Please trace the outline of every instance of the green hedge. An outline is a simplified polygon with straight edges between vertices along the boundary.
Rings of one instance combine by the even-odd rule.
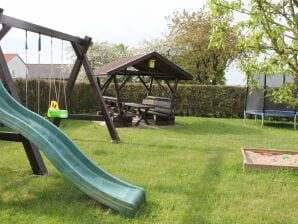
[[[175,112],[177,115],[190,116],[217,117],[233,118],[242,117],[244,107],[245,91],[245,87],[213,86],[191,85],[182,84],[178,86],[177,93],[175,97]],[[92,89],[88,83],[77,83],[71,96],[69,111],[72,113],[88,113],[97,111],[97,101]],[[146,92],[144,86],[140,84],[127,84],[121,91],[121,97],[124,101],[137,102],[141,102],[146,95]],[[36,111],[38,106],[37,87],[38,85],[36,80],[28,80],[28,101],[29,109]],[[40,81],[40,110],[42,113],[46,113],[49,102],[49,83],[46,81]],[[25,104],[25,80],[16,80],[15,83],[23,104]],[[163,95],[158,87],[159,86],[154,86],[153,91],[154,95]],[[56,99],[54,88],[52,82],[51,99]],[[107,90],[106,95],[114,95],[113,87]],[[61,84],[61,93],[63,92]],[[57,89],[58,87],[58,83],[56,83]],[[63,97],[59,100],[64,100]]]
[[[176,99],[178,103],[175,106],[177,113],[187,116],[197,116],[216,117],[237,118],[243,116],[246,88],[242,87],[216,86],[179,86],[177,94]]]

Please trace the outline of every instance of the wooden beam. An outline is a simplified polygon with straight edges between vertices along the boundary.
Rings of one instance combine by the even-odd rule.
[[[150,81],[149,90],[147,92],[147,96],[149,96],[150,95],[152,91],[153,81],[153,77],[151,77]]]
[[[69,103],[70,98],[71,94],[72,91],[76,80],[80,71],[82,64],[80,61],[80,60],[77,59],[74,64],[72,69],[67,83],[65,88],[66,94],[67,103]]]
[[[13,97],[20,103],[21,103],[19,96],[18,96],[16,88],[13,82],[13,80],[9,70],[8,66],[4,57],[4,54],[0,45],[0,78],[5,86],[12,96]]]
[[[0,134],[0,140],[8,141],[21,142],[25,139],[23,136],[18,133],[12,132],[5,132],[1,131]]]
[[[0,24],[2,24],[9,27],[13,27],[25,30],[43,35],[68,41],[72,42],[76,42],[82,44],[87,44],[85,39],[84,39],[71,35],[58,31],[41,26],[31,23],[12,17],[8,16],[2,14],[0,17]],[[3,9],[1,9],[2,11],[3,13]]]
[[[159,81],[160,80],[155,79],[155,80],[158,85],[165,93],[169,95],[169,94],[166,88],[162,85],[161,84]]]
[[[174,89],[174,94],[176,94],[178,85],[179,79],[177,78],[174,83],[174,88],[173,91]]]
[[[18,133],[12,132],[0,132],[0,140],[7,141],[20,142],[22,143],[25,150],[26,155],[30,164],[33,174],[38,175],[44,175],[48,173],[48,172],[42,158],[40,153],[37,147],[32,144],[24,137]]]
[[[113,79],[113,75],[112,75],[110,76],[109,76],[102,86],[102,92],[104,93],[109,86],[110,84]]]
[[[170,84],[168,80],[164,80],[171,92],[173,95],[174,90]]]
[[[121,116],[122,114],[122,110],[121,106],[122,108],[121,102],[119,88],[117,79],[116,75],[113,75],[113,77],[115,88],[116,96],[117,100],[116,104],[117,102],[118,112]]]
[[[48,172],[42,158],[40,153],[37,147],[31,143],[26,139],[24,139],[24,140],[22,143],[33,172],[33,174],[38,175],[44,175],[48,173]]]
[[[171,105],[171,109],[174,110],[174,100],[177,90],[177,88],[179,80],[178,78],[174,81],[174,85],[171,96],[170,95]]]
[[[34,174],[39,175],[43,175],[47,173],[47,170],[40,153],[37,147],[32,144],[26,139],[24,138],[22,141],[25,151],[32,169],[33,173]],[[12,98],[13,96],[20,104],[21,102],[19,97],[11,75],[9,70],[1,47],[0,48],[0,78],[10,94],[11,94]],[[18,136],[14,134],[7,134],[3,133],[2,135],[2,139],[6,137],[7,140],[15,138],[15,140],[20,140]],[[1,19],[1,14],[0,17]]]
[[[168,73],[161,72],[149,71],[133,71],[127,70],[122,72],[116,73],[119,75],[123,75],[140,76],[159,76],[164,77],[162,76],[174,78],[171,76],[170,77]]]
[[[5,35],[10,31],[11,27],[7,26],[8,25],[3,25],[3,26],[0,32],[0,40],[2,40]]]
[[[145,82],[141,77],[142,76],[138,76],[139,79],[143,85],[146,89],[148,91],[149,91],[149,87],[147,86]]]
[[[126,78],[123,82],[119,87],[119,89],[120,91],[131,78],[130,74],[127,78],[126,76]]]
[[[91,85],[91,86],[95,92],[102,113],[105,118],[105,121],[111,137],[113,141],[120,141],[120,139],[113,123],[106,107],[101,90],[98,85],[86,55],[84,52],[85,48],[84,50],[81,45],[80,45],[75,42],[71,42],[72,46],[74,49],[78,58],[81,62],[85,70],[88,79]]]
[[[98,77],[96,77],[97,82],[100,88],[102,89],[101,82],[100,83],[100,78]]]
[[[84,120],[99,121],[104,121],[104,117],[101,115],[97,115],[81,114],[69,114],[68,119],[80,120]]]
[[[73,89],[75,82],[77,78],[82,65],[80,61],[77,59],[74,64],[72,69],[67,83],[65,89],[65,96],[67,105],[65,105],[65,101],[61,101],[60,103],[60,107],[63,108],[64,108],[69,104],[71,93]],[[53,122],[55,125],[59,127],[60,123],[61,123],[61,119],[59,118],[54,118]]]
[[[66,106],[64,101],[61,101],[60,106],[61,108],[65,108],[70,102],[69,103],[71,95],[71,94],[73,90],[75,82],[79,74],[80,70],[82,66],[82,61],[77,58],[73,66],[68,80],[65,89],[65,96],[67,105]],[[89,43],[84,46],[83,51],[85,53],[88,51],[89,47],[91,44],[91,38],[85,37],[85,38],[89,40]],[[57,126],[59,127],[61,122],[61,119],[59,118],[54,118],[53,123]]]

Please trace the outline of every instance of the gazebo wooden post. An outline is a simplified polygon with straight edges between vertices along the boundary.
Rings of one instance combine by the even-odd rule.
[[[172,89],[171,87],[172,92],[171,97],[171,104],[173,110],[174,108],[174,100],[177,90],[177,88],[179,80],[176,78],[174,81],[174,85]]]
[[[100,83],[100,78],[98,77],[96,77],[97,82],[99,87],[102,89],[101,82]]]
[[[170,97],[173,98],[174,98],[175,95],[177,90],[178,82],[179,80],[176,78],[174,81],[174,83],[172,87],[168,80],[165,80],[166,83],[171,93]]]
[[[104,94],[107,89],[108,88],[110,84],[113,79],[112,75],[111,77],[110,75],[104,83],[103,82],[102,89],[102,93]]]
[[[149,88],[145,82],[139,74],[138,77],[141,82],[146,89],[147,93],[149,90]]]
[[[115,89],[117,101],[118,112],[119,112],[121,118],[123,116],[122,105],[121,99],[120,96],[119,88],[117,79],[116,75],[117,74],[113,75],[113,78]]]
[[[169,97],[170,94],[167,90],[160,82],[158,79],[155,79],[156,82],[163,92],[164,91]]]
[[[123,81],[119,87],[119,91],[122,89],[131,78],[131,75],[128,75],[126,79],[125,78],[124,83]]]
[[[168,87],[171,93],[173,94],[174,90],[172,86],[171,85],[168,80],[164,80]]]
[[[147,96],[149,96],[150,95],[152,91],[153,81],[153,77],[151,77],[150,80],[149,88],[147,92]]]

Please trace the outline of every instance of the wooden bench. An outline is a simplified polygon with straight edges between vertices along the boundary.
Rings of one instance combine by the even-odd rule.
[[[107,106],[108,111],[114,123],[115,127],[125,127],[132,126],[132,120],[135,115],[136,117],[136,115],[130,112],[125,110],[125,108],[123,108],[119,109],[117,103],[117,98],[115,97],[107,96],[103,96],[105,102]],[[120,106],[122,106],[122,103],[120,103]]]
[[[143,98],[142,104],[146,105],[153,106],[153,108],[148,110],[147,114],[156,116],[156,124],[159,125],[167,125],[174,124],[175,120],[175,118],[171,100],[167,98],[159,97],[147,96],[144,100]]]

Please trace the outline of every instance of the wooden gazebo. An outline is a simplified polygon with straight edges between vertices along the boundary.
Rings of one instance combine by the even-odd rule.
[[[194,77],[158,53],[153,51],[152,53],[133,56],[118,59],[99,68],[95,69],[94,73],[103,93],[106,103],[109,107],[115,124],[119,126],[130,126],[133,114],[128,113],[128,109],[135,106],[139,109],[139,113],[145,110],[146,112],[146,116],[155,115],[157,124],[173,124],[175,119],[173,110],[174,100],[174,96],[177,90],[177,85],[180,80],[190,80]],[[142,105],[148,105],[148,108],[143,108],[134,103],[134,104],[123,102],[120,95],[121,89],[133,78],[135,81],[137,77],[147,91],[147,97],[142,101]],[[152,90],[153,83],[157,84],[164,94],[163,97],[159,96],[152,96]],[[115,97],[105,96],[106,90],[112,82],[115,89]],[[100,80],[105,76],[105,81]]]

